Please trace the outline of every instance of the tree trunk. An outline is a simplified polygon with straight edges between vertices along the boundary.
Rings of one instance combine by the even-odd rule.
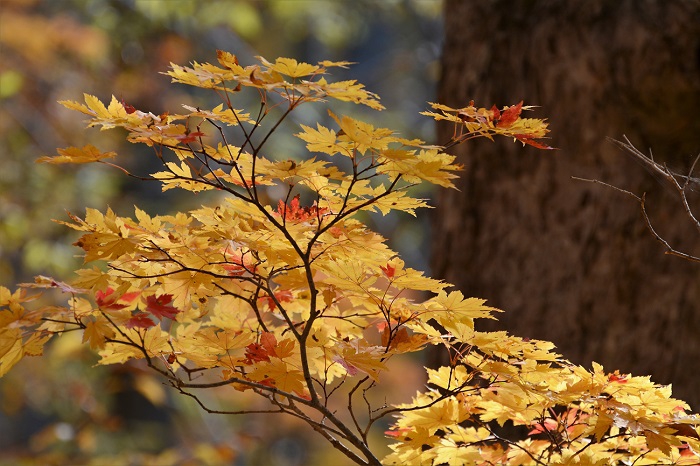
[[[541,106],[527,116],[550,119],[553,151],[541,151],[508,141],[477,140],[455,149],[465,167],[457,190],[440,191],[434,222],[433,275],[454,283],[468,295],[487,298],[490,304],[505,310],[498,322],[480,329],[505,328],[516,335],[553,341],[564,356],[579,364],[602,363],[607,369],[651,376],[656,383],[674,383],[674,394],[700,409],[700,265],[667,255],[646,228],[635,200],[602,185],[573,180],[572,176],[598,179],[639,194],[647,193],[647,205],[657,231],[675,247],[698,254],[698,234],[674,196],[606,138],[628,137],[640,149],[651,147],[656,158],[683,173],[700,151],[700,14],[700,0],[473,1],[447,0],[445,4],[445,40],[439,102],[460,108],[473,99],[478,107],[524,103]],[[452,125],[439,127],[439,142],[446,142],[454,134]]]

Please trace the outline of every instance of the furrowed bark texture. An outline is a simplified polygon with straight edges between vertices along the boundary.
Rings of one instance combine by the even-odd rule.
[[[675,395],[700,408],[700,265],[666,255],[644,225],[637,202],[602,185],[572,180],[571,176],[597,179],[639,194],[647,192],[647,208],[658,232],[676,248],[698,255],[700,234],[686,217],[678,198],[606,138],[621,139],[624,134],[640,149],[651,147],[657,161],[664,160],[669,167],[684,173],[700,149],[700,2],[695,0],[619,1],[480,1],[446,0],[445,7],[445,41],[439,102],[455,107],[465,106],[473,98],[478,106],[515,104],[519,101],[543,107],[523,115],[550,119],[553,151],[541,151],[505,141],[480,140],[455,148],[465,167],[458,190],[441,190],[434,219],[433,275],[457,284],[466,294],[487,298],[491,304],[507,311],[488,329],[505,328],[520,336],[552,340],[564,355],[578,364],[601,363],[608,369],[652,376],[657,383],[673,383]],[[453,126],[439,127],[439,141],[444,144],[453,134]]]

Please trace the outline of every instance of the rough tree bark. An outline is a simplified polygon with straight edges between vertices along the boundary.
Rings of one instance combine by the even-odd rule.
[[[572,180],[571,176],[595,178],[639,194],[647,191],[647,205],[658,232],[678,248],[697,254],[698,233],[687,219],[678,201],[628,156],[605,138],[627,136],[638,148],[652,147],[655,156],[682,173],[700,149],[700,0],[473,1],[447,0],[445,4],[446,35],[439,101],[456,108],[474,99],[478,106],[514,104],[521,100],[543,107],[530,115],[550,118],[555,152],[544,152],[510,143],[477,141],[456,149],[465,166],[458,190],[441,191],[434,220],[433,274],[456,284],[467,294],[482,297],[506,311],[491,328],[505,328],[517,335],[552,340],[566,357],[583,365],[595,360],[610,369],[652,375],[654,381],[674,384],[674,393],[700,408],[700,265],[666,255],[644,226],[638,207],[630,198],[604,186]],[[439,128],[440,141],[449,140],[454,128],[447,126]]]

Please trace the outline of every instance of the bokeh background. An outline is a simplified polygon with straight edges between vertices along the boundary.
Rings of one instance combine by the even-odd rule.
[[[156,113],[177,112],[182,104],[208,105],[211,97],[168,82],[169,78],[159,73],[167,70],[170,63],[215,62],[217,48],[236,53],[244,64],[259,55],[271,59],[282,55],[313,63],[325,59],[357,62],[350,69],[334,73],[333,79],[357,79],[379,95],[387,109],[380,114],[362,116],[410,137],[435,142],[433,121],[418,115],[435,97],[442,37],[441,0],[0,0],[0,284],[10,287],[40,274],[68,279],[79,262],[72,232],[49,219],[66,220],[66,210],[81,215],[86,207],[104,210],[109,206],[121,215],[131,215],[135,204],[152,214],[188,209],[209,200],[204,196],[193,198],[170,191],[164,195],[156,184],[137,183],[104,166],[47,166],[34,163],[39,156],[55,154],[55,148],[93,143],[103,150],[116,150],[135,172],[150,173],[145,152],[125,142],[119,132],[100,133],[97,129],[85,130],[82,116],[59,106],[57,100],[81,100],[84,92],[108,101],[111,94],[139,109]],[[184,397],[172,397],[167,388],[137,367],[93,367],[96,357],[80,348],[80,335],[59,338],[43,358],[25,360],[0,381],[0,464],[72,464],[93,458],[93,464],[165,464],[187,460],[192,464],[279,465],[336,464],[340,458],[312,433],[278,417],[241,418],[207,415]],[[372,217],[365,219],[388,238],[410,266],[427,271],[428,223],[425,213],[416,219],[406,216]],[[391,386],[392,399],[407,399],[421,384],[420,366],[408,364],[397,371],[402,377]],[[211,392],[209,403],[218,408],[256,401],[223,391]],[[285,159],[304,155],[289,152],[288,140],[281,136],[271,148]],[[311,110],[300,114],[292,124],[323,118]],[[431,197],[433,192],[421,191],[420,196]]]

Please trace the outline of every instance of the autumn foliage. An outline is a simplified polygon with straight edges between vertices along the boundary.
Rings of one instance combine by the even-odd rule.
[[[648,378],[607,372],[595,362],[591,370],[570,363],[554,352],[554,344],[475,329],[477,319],[493,319],[497,310],[407,266],[380,236],[361,222],[361,212],[413,212],[428,203],[411,195],[410,187],[423,182],[450,188],[459,167],[444,148],[478,137],[503,136],[545,150],[546,122],[520,116],[528,108],[521,103],[506,107],[476,108],[473,103],[457,110],[437,103],[424,115],[455,123],[454,138],[442,146],[432,146],[328,109],[332,126],[300,124],[295,136],[305,143],[310,155],[301,161],[274,157],[268,143],[291,113],[306,104],[329,106],[333,99],[382,110],[379,98],[355,81],[327,81],[328,69],[350,65],[344,62],[300,63],[287,57],[243,67],[232,53],[218,51],[218,64],[173,65],[168,74],[174,82],[212,90],[222,102],[212,109],[185,106],[183,113],[152,114],[113,98],[107,104],[86,93],[83,103],[63,100],[62,105],[89,116],[89,126],[124,129],[130,142],[150,146],[163,169],[149,175],[133,173],[120,164],[117,154],[91,146],[60,149],[57,156],[40,158],[45,163],[102,163],[116,167],[129,176],[159,182],[164,190],[219,191],[221,203],[170,215],[152,216],[137,207],[132,218],[91,209],[62,223],[82,234],[75,245],[83,250],[85,264],[68,283],[43,276],[13,292],[0,286],[0,376],[25,356],[39,356],[50,338],[72,330],[82,331],[83,342],[100,354],[99,364],[121,364],[138,359],[174,389],[193,398],[210,411],[199,394],[213,386],[253,392],[269,402],[269,413],[283,413],[300,418],[356,464],[697,464],[700,459],[699,420],[684,402],[671,398],[671,387],[655,385]],[[426,370],[427,387],[406,404],[371,405],[367,395],[391,368],[391,360],[432,345],[443,347],[450,357],[450,365]],[[394,426],[385,433],[393,453],[378,459],[368,438],[373,425],[389,415]],[[67,298],[66,305],[31,308],[31,288],[59,289]],[[236,96],[246,90],[258,93],[260,106],[252,110],[236,108]],[[253,414],[244,410],[221,414]]]

